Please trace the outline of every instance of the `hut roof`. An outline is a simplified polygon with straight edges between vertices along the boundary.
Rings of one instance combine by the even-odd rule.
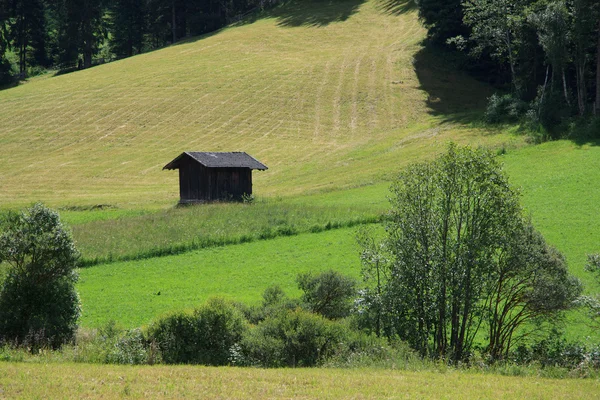
[[[199,163],[208,168],[247,168],[261,170],[266,170],[267,167],[245,152],[184,152],[162,168],[170,170],[178,169],[180,165],[180,161],[185,157],[188,156]]]

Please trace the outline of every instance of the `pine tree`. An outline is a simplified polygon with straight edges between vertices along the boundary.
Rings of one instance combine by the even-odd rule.
[[[110,26],[112,35],[110,41],[112,52],[118,57],[128,57],[141,52],[144,44],[144,35],[146,32],[146,14],[144,0],[114,0],[110,8],[111,22]]]

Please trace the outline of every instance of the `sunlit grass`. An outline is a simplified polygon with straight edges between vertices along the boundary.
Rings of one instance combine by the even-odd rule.
[[[386,0],[328,2],[296,1],[259,16],[257,20],[200,38],[194,38],[171,47],[70,74],[40,78],[0,93],[0,146],[3,161],[0,165],[0,207],[19,207],[39,200],[55,207],[107,205],[125,209],[165,209],[178,202],[178,174],[160,169],[183,151],[246,151],[270,167],[268,171],[255,173],[254,188],[256,195],[272,197],[314,193],[380,182],[390,178],[401,167],[441,151],[448,140],[496,145],[515,140],[508,135],[453,118],[448,109],[463,110],[487,97],[492,89],[444,65],[444,61],[433,58],[418,62],[425,33],[412,6],[390,9]]]
[[[314,234],[305,234],[292,237],[285,237],[231,246],[208,248],[175,256],[159,257],[140,261],[120,262],[86,268],[80,271],[80,281],[76,287],[80,293],[83,311],[80,325],[87,327],[100,327],[112,319],[125,327],[134,327],[147,324],[159,315],[167,311],[197,307],[209,297],[217,295],[250,304],[257,304],[266,288],[272,285],[279,285],[290,295],[299,296],[296,281],[297,275],[302,272],[334,269],[358,279],[360,271],[359,249],[355,239],[355,228],[346,228]]]
[[[389,399],[404,398],[437,399],[594,399],[600,398],[600,383],[594,379],[551,379],[539,377],[506,376],[449,370],[429,371],[405,371],[370,369],[345,370],[331,369],[261,369],[176,366],[133,367],[72,364],[1,363],[0,385],[1,395],[8,398],[111,398],[122,397],[146,399],[150,398],[263,399],[267,398],[324,399]]]

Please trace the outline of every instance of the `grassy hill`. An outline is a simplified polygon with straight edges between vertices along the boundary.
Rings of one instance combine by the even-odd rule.
[[[73,206],[107,204],[125,208],[157,208],[174,204],[178,200],[177,175],[160,169],[182,151],[247,151],[270,167],[269,171],[255,174],[255,192],[262,196],[282,196],[358,186],[386,179],[402,165],[437,152],[446,140],[491,144],[514,140],[458,121],[465,121],[465,111],[481,104],[491,89],[447,68],[444,62],[421,48],[424,33],[409,2],[341,0],[333,2],[296,0],[243,23],[204,37],[195,38],[161,50],[66,75],[40,79],[0,92],[0,144],[3,160],[0,166],[0,207],[16,207],[38,199],[54,206]]]

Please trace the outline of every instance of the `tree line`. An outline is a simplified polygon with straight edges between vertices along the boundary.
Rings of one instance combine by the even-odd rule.
[[[420,18],[428,29],[428,35],[431,42],[465,55],[471,67],[483,76],[491,77],[510,88],[512,100],[499,105],[505,108],[506,114],[531,113],[530,117],[536,117],[547,126],[559,125],[563,121],[574,116],[583,116],[587,114],[600,114],[600,1],[591,0],[417,0]],[[528,107],[519,102],[528,102]]]
[[[54,67],[65,68],[73,67],[84,68],[90,67],[96,58],[123,58],[179,41],[183,38],[213,31],[233,21],[244,13],[273,4],[273,0],[0,0],[0,84],[10,82],[15,76],[24,78],[38,70]]]

